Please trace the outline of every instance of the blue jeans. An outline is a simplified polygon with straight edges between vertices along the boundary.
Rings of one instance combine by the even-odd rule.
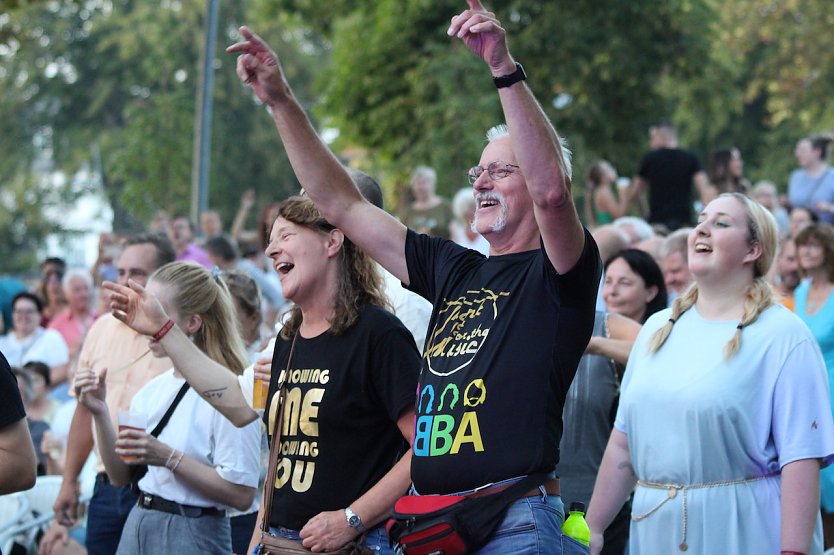
[[[136,505],[138,497],[131,490],[129,486],[123,487],[116,487],[111,485],[104,474],[99,474],[96,478],[92,497],[89,503],[87,524],[86,547],[89,555],[115,555],[126,520],[132,508]]]
[[[258,511],[250,513],[236,516],[230,518],[231,534],[232,548],[232,552],[242,555],[245,555],[247,549],[257,524]]]
[[[565,516],[564,503],[559,495],[547,495],[544,486],[539,486],[540,495],[520,498],[509,505],[507,512],[491,536],[487,544],[470,555],[588,555],[590,551],[589,547],[567,536],[563,535],[561,531]],[[500,485],[512,484],[520,478],[511,478],[492,485]],[[467,490],[452,495],[469,495],[477,490]],[[412,485],[410,493],[419,495]]]
[[[511,553],[515,555],[588,555],[590,548],[562,534],[561,529],[564,518],[564,506],[560,496],[544,495],[521,498],[511,504],[504,518],[494,532],[487,544],[471,555],[505,555]]]
[[[375,553],[382,555],[396,555],[396,552],[389,545],[389,540],[384,528],[384,524],[381,524],[365,532],[365,537],[363,545]],[[272,535],[296,541],[301,541],[299,531],[281,527],[270,527],[269,533]],[[257,555],[257,547],[253,550],[252,555]]]

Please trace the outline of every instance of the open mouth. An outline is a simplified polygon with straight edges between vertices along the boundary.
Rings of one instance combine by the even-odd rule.
[[[712,252],[713,249],[707,245],[700,243],[695,245],[694,250],[697,253],[707,253]]]
[[[294,264],[287,262],[279,262],[276,266],[276,271],[282,276],[286,275],[294,268]]]

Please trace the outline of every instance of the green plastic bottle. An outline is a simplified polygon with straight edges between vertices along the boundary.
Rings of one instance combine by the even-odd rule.
[[[587,546],[590,546],[590,529],[584,517],[585,511],[584,503],[575,501],[570,504],[568,517],[565,521],[562,527],[563,534]]]

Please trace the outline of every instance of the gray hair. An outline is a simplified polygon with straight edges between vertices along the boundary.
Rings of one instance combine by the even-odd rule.
[[[565,171],[570,180],[572,177],[572,164],[571,160],[572,152],[568,146],[567,140],[562,137],[558,137],[561,148],[561,152]],[[487,143],[490,143],[496,140],[509,136],[509,127],[505,124],[498,124],[489,129],[486,134]]]
[[[678,251],[682,256],[684,261],[688,261],[688,237],[693,228],[689,227],[685,227],[677,230],[665,238],[660,249],[660,254],[661,258],[664,258]]]
[[[422,178],[426,179],[432,183],[436,185],[437,181],[437,176],[436,171],[432,168],[428,166],[422,165],[418,165],[414,170],[411,175],[411,181],[413,182],[418,178]]]
[[[646,221],[641,218],[633,216],[623,216],[613,221],[612,224],[628,235],[630,240],[632,239],[632,234],[628,232],[628,228],[631,228],[636,244],[636,242],[650,238],[655,234],[651,226]]]
[[[81,268],[74,268],[67,271],[63,276],[62,283],[64,289],[68,288],[71,281],[76,278],[82,278],[91,290],[94,288],[94,284],[92,276],[88,270]]]
[[[470,187],[465,187],[458,191],[453,198],[452,203],[452,210],[455,217],[462,222],[465,222],[467,218],[467,213],[475,210],[477,206],[477,203],[473,194],[473,189]]]

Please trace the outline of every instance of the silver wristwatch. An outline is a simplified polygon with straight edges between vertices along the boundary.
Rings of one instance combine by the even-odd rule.
[[[346,519],[349,526],[355,529],[360,533],[364,532],[366,529],[362,523],[361,518],[349,507],[344,509]]]

